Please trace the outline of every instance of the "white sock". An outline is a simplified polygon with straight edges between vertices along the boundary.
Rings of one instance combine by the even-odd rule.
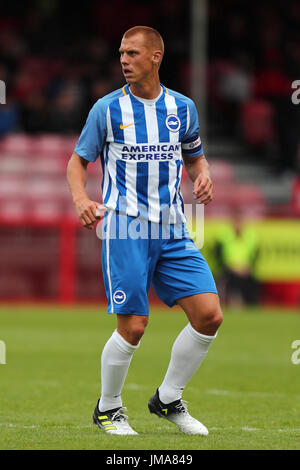
[[[116,408],[122,406],[121,392],[124,384],[129,367],[134,351],[138,348],[140,343],[135,346],[129,343],[115,330],[114,332],[105,345],[101,357],[101,396],[98,407],[100,411],[104,411]]]
[[[159,389],[159,397],[162,402],[166,404],[170,403],[181,398],[184,388],[188,382],[197,371],[206,355],[210,345],[216,336],[209,336],[199,333],[189,323],[180,333],[173,344],[169,366],[163,381]]]

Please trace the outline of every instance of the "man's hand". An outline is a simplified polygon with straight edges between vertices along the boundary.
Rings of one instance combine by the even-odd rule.
[[[207,204],[212,200],[213,196],[213,185],[211,179],[209,175],[205,173],[200,173],[194,182],[193,189],[193,195],[194,199],[197,199],[197,203],[201,204],[202,202],[205,206]]]
[[[210,176],[209,166],[207,161],[204,156],[194,157],[190,157],[183,155],[183,157],[188,175],[193,182],[193,195],[199,204],[208,204],[212,200],[213,196],[213,185]]]
[[[94,224],[97,220],[101,220],[104,216],[106,208],[98,203],[89,199],[84,197],[74,201],[75,208],[78,216],[81,222],[84,227],[90,230],[94,228]]]
[[[77,214],[83,226],[88,229],[92,229],[95,222],[102,219],[106,210],[105,206],[101,205],[97,202],[90,200],[85,190],[85,187],[87,179],[87,171],[88,161],[73,152],[73,153],[68,163],[67,170],[67,180]]]

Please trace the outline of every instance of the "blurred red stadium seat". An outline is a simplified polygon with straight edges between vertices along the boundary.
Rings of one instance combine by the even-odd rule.
[[[212,203],[208,207],[207,213],[210,215],[216,215],[220,212],[220,215],[226,217],[227,214],[231,214],[233,210],[240,209],[245,217],[258,217],[265,214],[267,206],[264,194],[258,186],[251,184],[234,183],[234,185],[226,183],[216,185],[214,191],[214,198]]]
[[[227,182],[227,183],[236,181],[235,180],[235,179],[233,167],[230,163],[223,160],[212,160],[210,163],[210,167],[212,179],[213,181],[218,183],[221,182]]]
[[[32,148],[33,153],[37,156],[42,157],[50,156],[53,157],[69,159],[73,151],[77,141],[78,137],[66,137],[54,134],[42,134],[35,139],[34,144]]]
[[[1,174],[0,179],[0,198],[8,199],[12,197],[22,197],[24,193],[24,189],[26,184],[26,182],[23,177],[17,175],[13,175],[9,176]]]
[[[53,157],[57,156],[61,157],[63,150],[63,137],[58,135],[53,135],[43,134],[38,137],[35,141],[34,148],[33,150],[35,155],[42,157],[47,156],[53,156]]]
[[[1,154],[25,155],[30,153],[36,141],[36,139],[25,134],[12,134],[6,136],[0,140],[0,150]]]
[[[47,201],[36,201],[32,205],[31,211],[31,215],[41,221],[45,220],[47,222],[51,221],[56,220],[61,217],[66,213],[65,205],[58,201],[45,200]]]
[[[37,200],[42,198],[43,200],[48,199],[48,200],[69,199],[70,195],[68,187],[65,179],[49,179],[45,177],[37,179],[33,178],[28,179],[24,189],[24,195],[33,199]]]
[[[51,177],[52,176],[66,174],[66,167],[67,167],[65,159],[57,159],[48,157],[40,158],[36,155],[35,158],[29,158],[27,163],[28,165],[28,173],[37,177],[38,175]]]
[[[233,182],[235,179],[234,174],[234,170],[232,164],[224,160],[219,159],[217,160],[211,159],[209,162],[210,169],[213,180],[219,182]],[[182,175],[182,180],[190,180],[187,173],[185,166],[183,164]]]
[[[11,220],[14,222],[21,219],[22,220],[25,216],[27,212],[26,203],[24,200],[18,199],[20,200],[12,200],[0,201],[0,209],[1,219],[5,219],[7,221]]]
[[[275,137],[274,122],[274,110],[272,106],[269,102],[261,100],[252,100],[244,103],[241,107],[241,127],[243,136],[246,142],[252,145],[263,145],[272,141]]]

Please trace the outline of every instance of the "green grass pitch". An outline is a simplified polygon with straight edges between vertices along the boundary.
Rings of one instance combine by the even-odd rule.
[[[80,449],[129,450],[262,449],[300,449],[300,365],[292,362],[292,342],[300,338],[300,315],[283,311],[264,311],[260,309],[224,312],[224,322],[203,364],[184,391],[183,398],[188,401],[190,412],[208,427],[210,433],[207,437],[183,435],[173,424],[148,413],[147,402],[162,379],[168,364],[172,343],[187,320],[178,308],[164,309],[153,307],[150,314],[150,321],[140,347],[133,357],[123,392],[123,404],[127,407],[131,425],[138,432],[138,436],[108,436],[92,424],[92,415],[100,389],[100,356],[102,348],[115,327],[115,315],[107,315],[104,308],[97,306],[82,306],[66,308],[55,306],[4,306],[0,306],[0,339],[6,344],[6,364],[0,364],[0,449]]]

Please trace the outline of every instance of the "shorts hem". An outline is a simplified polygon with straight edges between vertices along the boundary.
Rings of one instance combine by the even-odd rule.
[[[215,289],[207,289],[199,290],[198,288],[198,290],[187,293],[184,293],[175,299],[174,300],[171,304],[166,304],[170,307],[174,307],[172,306],[176,305],[177,301],[183,298],[191,296],[198,294],[207,293],[213,293],[217,295],[218,295],[218,291]]]
[[[115,311],[111,312],[107,311],[107,314],[113,314],[130,315],[145,316],[149,316],[149,313],[145,313],[131,312],[126,311],[126,312],[119,311]]]

